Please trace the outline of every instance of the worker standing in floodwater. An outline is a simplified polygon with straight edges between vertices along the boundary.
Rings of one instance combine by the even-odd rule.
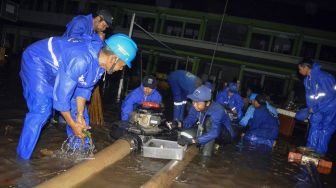
[[[156,90],[157,82],[156,78],[153,76],[146,76],[143,81],[141,85],[128,94],[122,103],[121,110],[121,120],[126,121],[128,121],[130,113],[133,112],[136,107],[147,101],[149,102],[160,103],[162,102],[162,97],[160,93]]]
[[[182,145],[189,144],[200,144],[202,147],[202,154],[205,156],[211,156],[216,138],[221,139],[220,137],[227,134],[222,134],[224,130],[229,132],[233,138],[235,135],[231,126],[230,118],[226,113],[224,109],[219,103],[211,101],[211,90],[207,86],[203,85],[195,90],[192,94],[188,95],[188,98],[192,100],[193,107],[190,111],[188,115],[183,121],[177,124],[173,123],[173,128],[175,127],[182,128],[181,137],[177,142]],[[196,127],[196,129],[192,130],[192,127]],[[188,131],[189,128],[192,131]]]
[[[113,18],[111,14],[108,10],[99,10],[94,14],[84,15],[80,15],[73,18],[66,26],[66,30],[63,35],[65,37],[71,37],[78,38],[85,37],[89,36],[96,39],[103,38],[105,38],[103,37],[99,37],[105,35],[105,30],[112,27]]]
[[[173,119],[178,121],[182,121],[184,117],[185,106],[187,102],[187,95],[192,94],[194,90],[202,84],[202,82],[200,78],[189,72],[182,70],[177,70],[175,71],[170,73],[168,77],[168,81],[170,85],[173,97],[174,104],[173,113]]]
[[[63,37],[76,38],[83,38],[81,37],[87,38],[91,37],[93,39],[91,40],[101,41],[103,44],[105,39],[106,34],[104,33],[107,28],[111,28],[112,26],[113,18],[110,12],[106,10],[98,10],[96,13],[87,15],[80,15],[73,18],[66,26],[66,30],[63,35]],[[65,123],[66,123],[64,119],[61,116],[59,117],[57,112],[53,112],[53,119],[58,117],[60,122]]]
[[[313,149],[319,154],[326,154],[328,148],[328,144],[332,136],[336,129],[336,86],[335,77],[330,74],[326,72],[321,70],[321,66],[317,61],[311,60],[304,60],[298,64],[298,69],[300,74],[305,77],[304,79],[304,83],[306,95],[306,101],[308,109],[304,110],[305,117],[300,119],[306,119],[310,115],[310,127],[306,147]],[[298,114],[303,114],[299,112]]]
[[[131,62],[134,58],[137,50],[137,46],[134,41],[124,34],[116,34],[105,40],[105,44],[99,41],[92,40],[91,37],[87,39],[85,37],[78,39],[62,37],[51,37],[37,42],[29,46],[23,53],[20,75],[22,80],[24,95],[29,111],[26,115],[17,150],[17,154],[24,159],[29,159],[34,149],[40,134],[42,128],[51,114],[53,108],[61,113],[67,123],[67,133],[69,137],[75,136],[79,138],[74,142],[80,142],[84,139],[85,145],[89,144],[89,140],[84,136],[83,130],[88,129],[88,117],[85,105],[86,101],[90,100],[91,91],[94,86],[101,77],[105,70],[110,74],[116,71],[122,70],[125,65],[131,68]]]

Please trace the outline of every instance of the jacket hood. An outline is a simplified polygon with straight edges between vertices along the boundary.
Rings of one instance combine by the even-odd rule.
[[[320,72],[321,68],[321,65],[318,63],[314,63],[311,70],[312,73],[310,74],[312,74]]]

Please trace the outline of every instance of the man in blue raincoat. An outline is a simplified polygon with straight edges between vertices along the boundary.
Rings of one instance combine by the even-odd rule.
[[[112,25],[113,18],[110,12],[106,10],[100,10],[96,12],[97,13],[86,15],[80,15],[73,18],[66,26],[66,30],[63,35],[64,37],[75,38],[92,38],[92,40],[96,40],[97,42],[101,41],[103,43],[104,43],[105,35],[104,31],[108,28],[113,26]],[[63,117],[59,120],[64,123],[65,123]]]
[[[252,105],[253,105],[255,109],[252,117],[248,122],[248,128],[245,135],[244,136],[244,142],[261,145],[265,145],[271,148],[273,145],[275,139],[277,139],[278,135],[279,123],[278,119],[271,114],[266,105],[266,96],[262,95],[257,95],[255,99],[255,100],[252,101]]]
[[[332,136],[336,129],[336,84],[334,76],[326,72],[322,71],[319,63],[313,60],[303,61],[299,63],[298,68],[301,75],[305,76],[304,80],[304,84],[306,93],[307,110],[305,110],[306,118],[310,115],[310,128],[307,142],[306,146],[310,148],[315,150],[318,154],[325,154],[328,149],[328,144]]]
[[[254,112],[255,109],[253,104],[252,104],[258,94],[254,93],[251,93],[249,97],[249,103],[251,103],[251,104],[248,108],[242,119],[240,120],[239,125],[246,127],[248,122],[253,116]],[[278,116],[277,109],[271,105],[267,100],[266,102],[266,106],[269,111],[273,116],[277,118]]]
[[[223,89],[222,91],[217,94],[216,98],[216,102],[223,105],[228,111],[228,113],[231,113],[238,117],[236,118],[239,120],[242,118],[243,114],[244,102],[242,98],[239,94],[238,92],[238,88],[236,83],[231,82],[228,87]]]
[[[185,135],[182,131],[181,135],[183,136],[179,141],[180,145],[198,143],[208,149],[205,155],[211,155],[211,153],[214,141],[221,136],[223,129],[224,129],[230,133],[233,138],[235,135],[231,125],[229,117],[221,105],[215,102],[211,102],[211,90],[207,86],[203,85],[196,89],[193,93],[187,96],[193,101],[193,107],[189,112],[188,116],[181,122],[176,122],[178,123],[172,126],[182,128],[185,130],[189,129],[195,126],[198,126],[197,136]]]
[[[126,122],[129,118],[129,114],[135,110],[136,106],[140,105],[144,102],[148,101],[149,102],[161,103],[162,102],[162,98],[160,94],[156,89],[157,83],[156,78],[153,76],[146,76],[143,81],[141,85],[128,94],[125,99],[122,103],[121,112],[121,119]]]
[[[80,142],[85,139],[85,144],[89,142],[83,133],[83,130],[88,129],[89,121],[85,104],[90,98],[92,89],[105,70],[111,74],[116,71],[122,70],[125,65],[131,68],[131,62],[134,58],[137,50],[137,46],[132,39],[125,35],[121,34],[117,34],[106,39],[104,47],[102,42],[84,38],[78,39],[62,37],[51,37],[37,42],[31,45],[23,52],[20,76],[22,80],[24,96],[26,100],[29,111],[26,115],[17,150],[17,154],[24,159],[29,159],[33,151],[40,134],[42,128],[51,114],[53,108],[61,113],[68,125],[67,131],[69,138],[73,135],[79,138],[76,142]]]
[[[172,92],[174,104],[173,115],[173,119],[175,120],[182,121],[184,117],[184,112],[185,106],[187,102],[187,95],[192,94],[194,90],[202,84],[202,82],[200,78],[196,76],[189,72],[182,70],[177,70],[175,71],[170,73],[168,77],[168,81],[170,85]]]
[[[94,14],[84,15],[80,15],[73,18],[66,26],[66,30],[63,35],[63,36],[67,37],[71,37],[78,38],[90,36],[92,38],[96,38],[97,40],[100,38],[99,35],[103,34],[106,29],[113,26],[112,25],[113,18],[110,12],[106,10],[99,10]],[[103,38],[105,37],[100,37]]]

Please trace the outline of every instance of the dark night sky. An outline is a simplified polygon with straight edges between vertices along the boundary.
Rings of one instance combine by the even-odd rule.
[[[325,30],[336,31],[336,0],[261,0],[229,0],[227,12],[228,15],[251,18],[282,23]],[[155,6],[163,2],[170,2],[170,8],[174,8],[192,10],[215,13],[222,14],[226,0],[207,0],[205,1],[195,0],[123,0],[119,2],[141,3]]]

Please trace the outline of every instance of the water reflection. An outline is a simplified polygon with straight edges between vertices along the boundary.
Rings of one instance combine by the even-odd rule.
[[[320,188],[324,187],[322,183],[321,182],[319,173],[317,171],[316,167],[312,164],[301,165],[299,172],[295,177],[297,181],[295,188]]]
[[[199,156],[186,168],[184,173],[177,178],[172,187],[251,187],[292,187],[295,185],[295,181],[292,177],[296,167],[286,162],[286,147],[281,143],[271,151],[268,147],[252,145],[247,145],[240,142],[236,145],[228,145],[218,150],[212,158],[206,158]]]

